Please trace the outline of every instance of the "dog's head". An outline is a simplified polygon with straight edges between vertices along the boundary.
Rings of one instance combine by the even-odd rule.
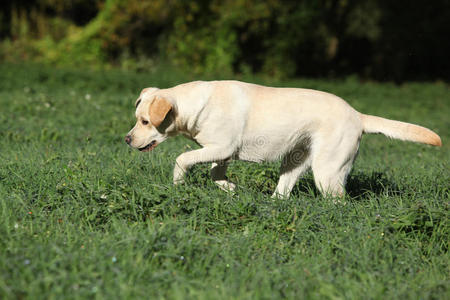
[[[135,104],[136,108],[136,117],[137,121],[135,126],[130,131],[125,138],[127,144],[142,151],[150,151],[170,136],[174,129],[173,102],[166,96],[158,95],[158,88],[147,88],[142,91],[140,96]]]

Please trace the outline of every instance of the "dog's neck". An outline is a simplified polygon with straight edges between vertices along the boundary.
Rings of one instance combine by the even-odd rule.
[[[187,118],[177,113],[175,113],[175,118],[174,122],[175,126],[174,130],[174,134],[182,134],[193,139],[195,139],[195,137],[198,133],[198,131],[195,120],[192,120],[192,118]]]
[[[198,101],[198,95],[194,95],[190,92],[185,90],[185,85],[181,85],[165,91],[166,95],[170,97],[173,106],[174,128],[174,135],[179,133],[187,136],[195,140],[196,135],[199,133],[199,126],[198,122],[201,117],[207,101]],[[208,96],[208,92],[203,95],[206,99]]]

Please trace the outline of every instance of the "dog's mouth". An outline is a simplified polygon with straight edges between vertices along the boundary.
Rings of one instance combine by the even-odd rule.
[[[139,149],[138,147],[139,151],[146,152],[153,150],[157,145],[157,144],[156,140],[153,140],[153,141],[149,143],[149,144],[144,147],[140,148]]]

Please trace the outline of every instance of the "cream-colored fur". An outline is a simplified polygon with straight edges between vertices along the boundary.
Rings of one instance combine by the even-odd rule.
[[[236,81],[214,81],[210,82],[196,81],[165,89],[150,88],[144,89],[136,103],[136,125],[125,138],[132,147],[145,151],[150,150],[169,137],[181,133],[196,141],[202,148],[181,154],[176,160],[173,178],[175,184],[182,183],[186,171],[196,163],[212,162],[211,177],[222,189],[231,190],[236,187],[228,181],[225,175],[228,162],[232,159],[256,162],[282,160],[279,181],[273,196],[287,197],[301,175],[311,167],[317,188],[325,195],[339,196],[343,194],[347,175],[357,154],[360,140],[363,133],[381,133],[393,138],[440,146],[441,141],[438,135],[428,129],[415,125],[362,114],[356,111],[342,99],[332,94],[309,89],[268,87]]]

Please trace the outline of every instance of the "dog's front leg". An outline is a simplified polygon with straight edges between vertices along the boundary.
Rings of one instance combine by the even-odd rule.
[[[188,169],[195,164],[200,163],[213,162],[220,161],[224,161],[231,157],[233,152],[231,147],[227,146],[210,146],[204,148],[184,153],[177,157],[175,166],[174,171],[174,175],[173,180],[174,184],[184,183],[184,177]]]

